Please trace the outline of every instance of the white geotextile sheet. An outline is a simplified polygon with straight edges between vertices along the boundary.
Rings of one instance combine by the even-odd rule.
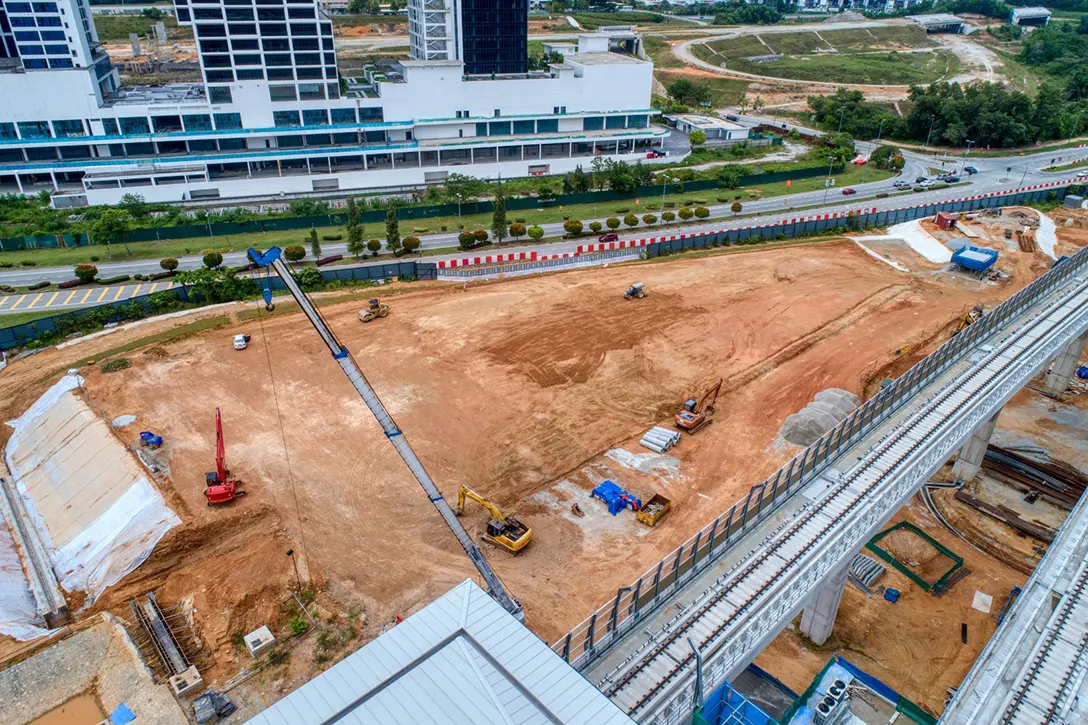
[[[50,630],[40,627],[41,619],[37,616],[35,602],[29,590],[26,578],[12,537],[6,525],[0,524],[0,632],[20,641],[24,641],[47,635]]]
[[[146,560],[159,540],[180,521],[122,443],[111,434],[108,426],[72,391],[83,383],[82,377],[70,372],[44,394],[19,418],[7,424],[14,429],[4,454],[14,479],[16,490],[46,548],[61,587],[70,592],[85,592],[87,605]]]

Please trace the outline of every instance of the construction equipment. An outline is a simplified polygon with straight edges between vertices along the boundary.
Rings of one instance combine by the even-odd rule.
[[[671,500],[659,494],[654,494],[636,513],[636,518],[642,523],[650,527],[655,526],[668,512],[671,508]]]
[[[230,473],[225,466],[225,448],[220,411],[217,407],[216,412],[216,471],[206,473],[206,487],[204,491],[207,505],[211,506],[229,502],[247,493],[238,489],[241,482],[230,477]]]
[[[496,574],[457,518],[453,510],[441,494],[408,442],[406,437],[386,409],[361,371],[348,350],[336,337],[309,298],[300,288],[281,257],[281,249],[274,247],[263,254],[252,248],[247,251],[250,259],[261,268],[271,267],[281,279],[330,350],[333,358],[344,372],[383,429],[390,442],[400,455],[479,572],[491,596],[520,621],[524,621],[524,612],[520,603],[507,592]],[[272,292],[269,279],[265,279],[262,291],[266,304],[271,304]]]
[[[466,498],[475,502],[491,514],[491,518],[487,524],[484,539],[507,550],[512,554],[516,554],[528,545],[532,538],[532,530],[513,517],[504,516],[497,506],[473,491],[462,485],[459,489],[456,514],[460,515],[463,511]]]
[[[632,284],[628,290],[624,294],[624,299],[644,299],[647,295],[644,283],[640,282],[637,282]]]
[[[982,317],[984,312],[984,308],[982,304],[977,304],[962,316],[956,329],[953,334],[957,334],[962,331]]]
[[[723,381],[720,377],[713,385],[709,387],[699,400],[689,399],[684,404],[684,409],[675,415],[675,425],[679,428],[686,431],[692,435],[713,422],[712,416],[715,410],[715,404]]]
[[[161,447],[163,443],[163,439],[161,435],[157,435],[148,431],[144,431],[139,434],[140,444],[151,449],[157,449]]]
[[[373,320],[377,318],[383,318],[388,316],[390,309],[388,305],[380,302],[376,297],[369,300],[369,308],[358,311],[358,316],[361,321],[365,323]]]

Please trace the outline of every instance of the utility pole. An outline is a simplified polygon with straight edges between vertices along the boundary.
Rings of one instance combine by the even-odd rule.
[[[827,194],[831,184],[831,173],[833,166],[834,158],[829,160],[829,167],[827,179],[825,181],[825,192],[823,198],[823,203],[826,204],[826,200]]]
[[[929,143],[933,127],[935,120],[935,116],[931,116],[931,123],[929,129],[927,133],[927,138],[923,148],[927,148]]]
[[[1025,164],[1024,170],[1021,181],[1019,184],[1019,187],[1023,187],[1025,179],[1026,179],[1026,174],[1028,170],[1028,168]]]
[[[864,184],[867,173],[867,171],[872,155],[879,146],[880,136],[881,138],[883,125],[887,119],[881,119],[878,129],[878,134],[872,150],[869,155],[869,159],[865,165],[860,183]]]
[[[840,111],[840,117],[837,130],[837,133],[841,133],[841,129],[843,121],[845,109],[845,105]]]
[[[971,149],[971,147],[975,142],[971,140],[967,140],[967,146],[964,153],[963,161],[961,164],[961,169],[960,173],[962,174],[964,169],[966,165],[966,161]]]

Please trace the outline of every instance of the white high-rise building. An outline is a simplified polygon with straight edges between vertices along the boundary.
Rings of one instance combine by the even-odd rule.
[[[411,57],[416,60],[455,60],[459,59],[458,38],[458,14],[455,5],[456,0],[409,0],[407,5],[409,25]]]
[[[178,21],[194,28],[203,82],[121,88],[116,70],[98,47],[92,18],[81,0],[26,4],[0,0],[0,29],[10,19],[11,34],[1,34],[0,103],[0,194],[51,191],[57,207],[116,202],[125,194],[138,193],[149,201],[262,198],[338,190],[377,191],[440,183],[451,171],[488,178],[561,174],[602,155],[635,161],[668,132],[650,125],[652,64],[627,52],[609,52],[610,46],[635,47],[634,37],[584,34],[575,45],[564,45],[565,60],[537,73],[509,72],[524,58],[518,44],[503,42],[525,22],[517,12],[490,14],[486,8],[501,0],[456,0],[474,40],[456,59],[423,58],[371,66],[349,79],[340,75],[333,46],[332,25],[313,0],[175,0]],[[423,41],[413,29],[413,48]]]

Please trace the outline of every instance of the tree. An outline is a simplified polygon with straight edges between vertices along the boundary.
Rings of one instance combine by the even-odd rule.
[[[458,236],[458,240],[462,249],[469,249],[474,246],[476,239],[474,233],[468,230],[464,230]]]
[[[462,201],[469,201],[486,192],[487,188],[487,183],[480,179],[470,176],[454,173],[450,173],[443,182],[443,188],[449,201],[457,201],[459,196]]]
[[[97,267],[91,264],[80,264],[75,266],[74,271],[76,278],[84,282],[90,282],[94,280],[98,273]]]
[[[325,280],[319,269],[311,266],[312,267],[305,267],[293,273],[294,277],[300,286],[307,289],[312,289],[320,286],[324,284]]]
[[[690,220],[694,216],[694,212],[690,208],[686,207],[682,207],[678,212],[679,217],[684,221]]]
[[[285,248],[283,253],[285,258],[290,262],[297,262],[302,260],[306,255],[305,249],[300,245],[290,245]]]
[[[642,220],[646,225],[652,225],[657,222],[657,218],[654,214],[648,213],[643,215]]]
[[[477,228],[473,233],[476,242],[480,243],[484,243],[488,241],[489,235],[487,230],[481,228]]]
[[[421,241],[419,237],[413,236],[409,236],[404,239],[402,243],[405,253],[411,253],[417,251],[421,245]]]
[[[697,106],[709,103],[710,99],[709,87],[687,79],[680,79],[671,84],[667,88],[668,95],[680,103],[689,106]]]
[[[179,265],[179,261],[175,258],[166,258],[160,261],[160,266],[164,271],[171,272],[177,269]]]
[[[565,231],[572,236],[576,236],[582,233],[584,227],[582,222],[578,220],[566,220],[563,225]]]
[[[367,248],[367,244],[362,240],[361,235],[356,238],[350,238],[350,231],[349,233],[349,240],[346,246],[347,252],[353,256],[356,260],[366,252]],[[380,241],[379,243],[379,250],[380,248]]]
[[[92,234],[96,241],[106,241],[108,257],[113,258],[109,245],[119,242],[124,243],[126,254],[130,254],[126,240],[130,217],[126,211],[119,209],[107,209],[92,227]]]
[[[590,230],[594,233],[599,233],[603,230],[603,226],[599,221],[594,221],[589,224]]]
[[[736,215],[742,211],[743,207],[742,203],[739,201],[734,201],[730,207],[732,212]]]
[[[378,0],[350,0],[346,7],[347,13],[355,15],[376,15],[380,13],[380,6]]]
[[[689,133],[689,142],[691,146],[696,147],[706,143],[706,132],[700,129],[695,129]]]
[[[629,212],[624,216],[623,221],[625,225],[632,228],[638,225],[639,221],[638,217],[634,214]]]
[[[215,269],[221,266],[223,261],[223,257],[222,254],[212,249],[208,249],[203,252],[202,260],[205,267],[209,269]]]
[[[316,229],[312,227],[309,236],[310,249],[315,261],[320,259],[322,250],[319,238]]]
[[[508,232],[508,226],[506,217],[505,198],[501,182],[497,188],[493,202],[493,207],[491,229],[492,234],[498,243],[502,243]]]
[[[224,268],[216,269],[203,268],[179,273],[174,279],[184,287],[192,287],[208,303],[213,304],[239,300],[258,294],[259,290],[256,281],[251,277],[239,277],[233,269]]]
[[[526,225],[520,222],[514,222],[509,227],[509,231],[512,237],[516,240],[525,235],[527,230]]]
[[[738,188],[745,173],[745,168],[734,164],[726,164],[718,168],[716,177],[719,188],[726,189],[734,189]]]
[[[399,222],[396,215],[396,208],[391,205],[387,211],[385,226],[386,226],[386,243],[389,250],[395,255],[397,255],[401,246],[401,242],[399,230]]]
[[[694,209],[694,213],[697,218],[701,219],[705,219],[709,217],[710,213],[708,208],[704,206],[699,206]]]
[[[617,229],[620,225],[620,219],[613,217],[608,217],[605,222],[606,226],[611,230]]]
[[[353,197],[348,199],[347,208],[347,220],[346,229],[348,240],[348,250],[350,253],[353,246],[359,250],[358,254],[352,252],[356,257],[361,254],[365,246],[363,243],[363,237],[365,233],[365,227],[361,224],[360,217],[360,211],[356,201]]]
[[[665,222],[671,222],[675,220],[676,216],[674,212],[670,210],[667,210],[662,213],[662,220]]]
[[[529,228],[529,238],[536,242],[540,241],[544,236],[544,228],[534,225]]]
[[[752,104],[753,109],[757,114],[765,107],[765,103],[761,97],[757,96],[754,100]]]
[[[372,239],[367,242],[366,247],[371,253],[372,256],[377,256],[377,255],[381,248],[381,241],[378,239]]]
[[[133,218],[139,219],[147,217],[150,213],[150,205],[148,205],[142,195],[133,193],[129,193],[122,196],[118,206],[123,209]]]

